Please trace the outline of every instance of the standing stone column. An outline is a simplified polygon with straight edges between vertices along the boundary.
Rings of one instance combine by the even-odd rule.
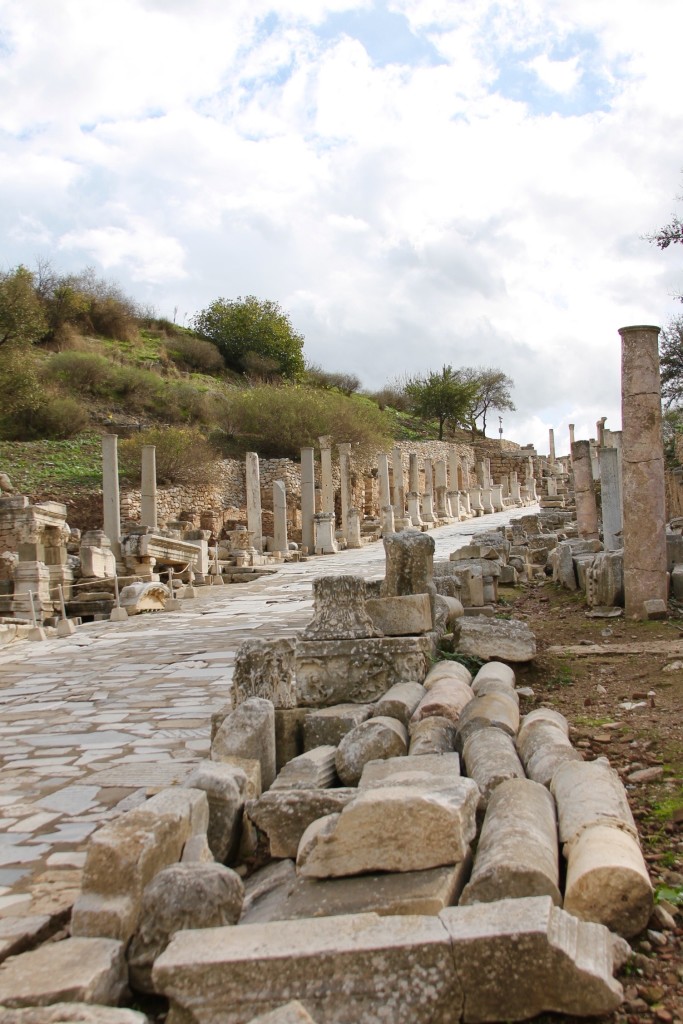
[[[556,458],[554,432],[553,428],[549,428],[549,460],[551,465],[555,465]]]
[[[400,447],[394,447],[392,454],[393,482],[393,502],[395,510],[395,515],[400,518],[403,518],[405,514],[405,488],[403,470],[402,454]]]
[[[510,475],[510,492],[512,500],[516,505],[520,505],[522,501],[520,490],[520,485],[517,471],[512,471]]]
[[[350,508],[348,514],[348,525],[347,548],[352,549],[359,549],[362,545],[361,520],[359,508]]]
[[[590,442],[586,440],[578,440],[572,446],[572,453],[577,521],[579,537],[583,539],[599,539],[597,510],[591,462],[590,447]]]
[[[352,503],[351,498],[350,462],[351,444],[347,442],[337,444],[339,454],[340,472],[340,494],[341,516],[341,530],[346,539],[348,536],[348,513]]]
[[[391,504],[391,498],[389,480],[389,462],[388,457],[384,452],[377,455],[379,487],[380,509],[383,509]]]
[[[330,435],[325,435],[318,438],[321,451],[321,483],[322,487],[321,502],[321,511],[324,513],[332,513],[334,516],[334,490],[332,468],[332,457],[331,446],[332,440]]]
[[[471,512],[477,517],[484,515],[484,507],[481,500],[482,490],[480,486],[470,487],[468,493]]]
[[[156,445],[142,445],[141,500],[141,525],[156,529],[158,525],[157,516],[156,463],[155,459]]]
[[[607,417],[603,416],[601,419],[596,422],[597,440],[598,448],[605,447],[605,424]]]
[[[306,547],[309,553],[313,553],[314,547],[314,527],[313,523],[315,512],[315,469],[314,448],[305,446],[301,451],[301,507],[302,529],[302,545]]]
[[[659,328],[652,326],[630,326],[619,330],[622,342],[622,460],[624,565],[625,613],[627,617],[644,619],[665,613],[667,596],[667,567],[664,457],[662,439],[661,392],[658,347]]]
[[[571,453],[573,446],[575,442],[575,424],[569,424],[568,427],[569,431],[570,443],[570,462],[572,461],[572,457]]]
[[[409,490],[407,495],[408,515],[413,526],[419,528],[423,525],[420,509],[419,476],[418,456],[414,453],[410,453],[409,458]]]
[[[601,495],[603,538],[605,550],[611,551],[620,549],[623,545],[622,531],[623,521],[620,452],[615,448],[601,448],[599,452],[601,481]]]
[[[451,519],[451,512],[448,507],[447,482],[447,471],[445,459],[436,460],[435,467],[436,510],[437,519]]]
[[[276,479],[273,483],[273,503],[274,525],[273,550],[277,553],[287,554],[288,550],[287,519],[287,512],[286,491],[284,482]]]
[[[121,558],[120,495],[119,490],[117,446],[117,434],[105,434],[102,439],[103,497],[103,519],[104,531],[110,541],[112,550],[117,560]]]
[[[435,523],[434,506],[433,500],[434,496],[433,465],[431,459],[425,459],[424,463],[425,481],[425,489],[422,501],[422,517],[423,521],[429,524]]]
[[[254,452],[246,452],[246,493],[247,515],[247,529],[253,536],[253,545],[257,552],[261,553],[263,549],[262,534],[263,536],[260,479],[260,471],[258,454]]]

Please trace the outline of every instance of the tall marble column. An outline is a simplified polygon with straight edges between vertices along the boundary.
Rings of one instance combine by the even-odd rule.
[[[424,463],[425,481],[425,488],[422,501],[422,518],[425,523],[432,524],[435,522],[434,507],[434,494],[433,465],[431,459],[425,459]]]
[[[386,453],[379,453],[377,457],[378,467],[379,493],[379,497],[380,509],[382,510],[391,504],[390,488],[389,483],[389,461]]]
[[[404,517],[405,511],[405,488],[401,448],[395,446],[392,452],[393,486],[393,503],[395,510],[395,515],[400,518]]]
[[[339,454],[340,474],[340,495],[341,517],[341,530],[346,539],[348,536],[348,512],[352,505],[351,496],[350,460],[351,444],[347,442],[337,444]]]
[[[625,610],[627,618],[645,619],[666,613],[667,587],[667,569],[664,459],[662,437],[661,392],[658,347],[659,328],[654,326],[629,326],[619,330],[622,343],[622,464]]]
[[[141,498],[141,525],[156,529],[158,525],[157,511],[156,462],[155,458],[156,446],[152,445],[142,445]]]
[[[117,434],[105,434],[102,439],[103,497],[103,520],[104,532],[110,541],[112,550],[117,560],[121,558],[120,496],[119,487],[117,444]]]
[[[554,432],[553,428],[549,428],[549,460],[552,466],[555,464],[556,458],[555,445]]]
[[[276,553],[287,554],[288,550],[287,515],[286,488],[283,481],[277,480],[273,482],[273,527],[274,531],[273,544],[273,549]]]
[[[331,449],[332,439],[330,435],[325,435],[318,438],[321,452],[321,512],[334,515],[334,490],[332,468],[332,453]]]
[[[596,502],[590,452],[590,442],[586,440],[574,441],[572,452],[577,522],[579,538],[595,540],[599,538],[597,509]]]
[[[575,442],[575,424],[569,424],[568,427],[569,431],[570,445],[570,462],[572,458],[571,454],[572,448]]]
[[[314,448],[305,446],[301,451],[301,505],[302,527],[302,545],[306,547],[311,554],[314,550],[314,526],[315,504],[315,467]]]
[[[260,471],[258,454],[254,452],[246,452],[246,494],[247,516],[247,529],[253,536],[252,544],[257,552],[262,553],[263,549],[263,537],[261,496],[260,481]]]

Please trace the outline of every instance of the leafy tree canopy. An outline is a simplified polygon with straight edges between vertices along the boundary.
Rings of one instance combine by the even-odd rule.
[[[0,275],[0,350],[12,347],[25,347],[37,341],[46,333],[48,325],[39,299],[35,291],[33,274],[26,268],[20,265],[11,271]]]
[[[477,395],[477,387],[476,382],[465,380],[461,371],[455,370],[449,365],[444,365],[440,371],[431,371],[426,374],[408,378],[404,389],[414,412],[424,419],[437,419],[439,424],[439,440],[443,439],[444,426],[448,424],[451,428],[469,423],[470,411]]]
[[[250,295],[236,300],[217,299],[194,317],[193,326],[198,333],[215,344],[224,357],[228,367],[239,372],[265,377],[276,374],[288,379],[300,379],[305,369],[302,351],[304,338],[293,329],[290,319],[277,302],[265,300]]]
[[[482,434],[486,434],[486,421],[489,410],[494,409],[501,411],[506,410],[514,411],[516,408],[509,393],[514,386],[513,380],[501,370],[491,367],[479,367],[477,368],[467,368],[461,371],[463,379],[476,385],[476,395],[471,407],[469,422],[471,429],[475,430],[476,421],[481,418],[482,422]]]

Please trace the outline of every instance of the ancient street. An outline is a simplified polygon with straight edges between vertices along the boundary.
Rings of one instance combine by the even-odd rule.
[[[122,623],[100,622],[81,626],[73,637],[37,643],[17,642],[0,650],[0,915],[34,915],[66,905],[79,885],[78,874],[88,836],[107,820],[141,801],[157,788],[181,781],[196,761],[209,755],[211,713],[227,703],[235,652],[244,638],[293,635],[311,619],[311,579],[324,574],[357,574],[376,579],[384,575],[384,548],[380,541],[359,549],[283,565],[272,575],[247,584],[203,588],[177,612],[135,616]],[[538,511],[532,505],[433,530],[437,559],[466,544],[473,534],[487,532],[522,514]]]

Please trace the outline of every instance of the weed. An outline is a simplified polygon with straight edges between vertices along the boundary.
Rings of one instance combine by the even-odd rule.
[[[574,681],[570,665],[566,662],[561,662],[558,667],[555,673],[551,678],[547,680],[545,685],[549,689],[556,689],[565,686],[573,685]]]

